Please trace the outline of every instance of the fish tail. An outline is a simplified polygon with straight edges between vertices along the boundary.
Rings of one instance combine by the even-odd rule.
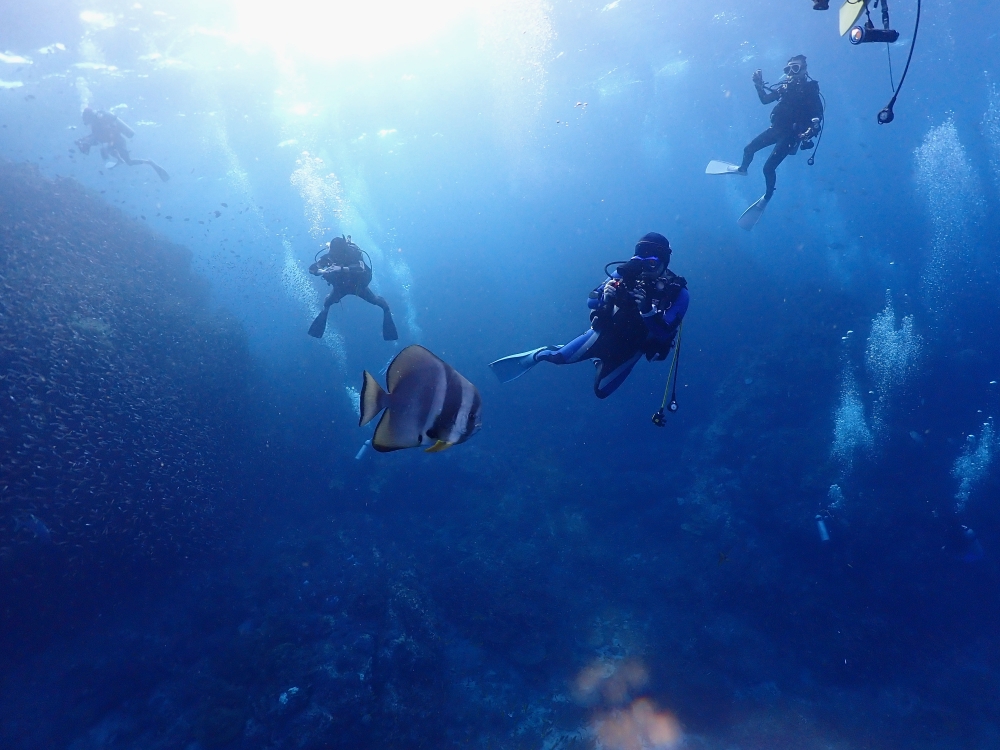
[[[359,426],[363,426],[375,418],[381,411],[389,406],[389,395],[382,388],[373,376],[367,371],[363,372],[363,384],[360,401],[360,417]]]

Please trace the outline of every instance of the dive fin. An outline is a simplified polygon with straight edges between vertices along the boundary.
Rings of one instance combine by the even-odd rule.
[[[711,160],[706,168],[705,174],[712,175],[737,174],[746,175],[746,172],[740,172],[740,166],[728,162],[716,160]]]
[[[502,383],[509,382],[519,377],[536,365],[535,355],[543,350],[556,348],[549,346],[544,346],[533,350],[503,357],[489,364],[490,368]]]
[[[441,440],[437,440],[433,445],[425,449],[425,452],[432,453],[440,452],[446,450],[454,444]]]
[[[763,196],[747,208],[738,220],[738,225],[743,229],[747,231],[752,230],[762,215],[768,204],[768,199]]]
[[[839,28],[841,36],[845,35],[855,24],[859,17],[866,9],[868,4],[868,0],[846,0],[839,10]]]
[[[162,168],[154,162],[152,160],[148,160],[148,162],[152,168],[156,171],[161,180],[165,182],[169,180],[170,178],[169,174]]]
[[[308,331],[309,335],[316,338],[321,338],[324,334],[330,307],[325,306],[316,318],[315,318]]]
[[[360,400],[360,417],[359,426],[363,426],[372,420],[383,410],[389,406],[389,395],[384,391],[376,380],[368,371],[363,371],[363,385]]]
[[[386,310],[385,309],[383,319],[383,339],[386,341],[393,341],[398,340],[398,333],[390,311]]]

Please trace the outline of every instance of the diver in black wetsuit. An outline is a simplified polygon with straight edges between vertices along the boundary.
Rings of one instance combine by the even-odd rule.
[[[764,83],[761,70],[757,69],[753,75],[753,81],[762,104],[777,103],[770,115],[771,126],[746,145],[738,173],[745,175],[757,151],[770,146],[774,147],[763,168],[766,183],[765,202],[770,200],[775,189],[776,168],[787,156],[796,153],[800,147],[812,148],[811,138],[817,135],[820,129],[823,116],[823,107],[818,83],[808,76],[805,56],[797,55],[789,59],[784,69],[785,79],[773,86],[768,86]]]
[[[126,137],[130,138],[134,137],[134,132],[114,114],[102,111],[95,111],[88,106],[82,113],[83,122],[91,128],[91,133],[75,142],[82,154],[88,155],[92,147],[100,146],[102,159],[114,158],[116,162],[112,166],[122,163],[132,166],[146,164],[151,166],[163,181],[169,180],[169,174],[152,160],[131,158],[127,146]]]
[[[312,323],[308,332],[310,336],[321,338],[324,334],[330,307],[348,295],[355,295],[383,310],[383,338],[387,341],[398,340],[398,335],[389,306],[385,299],[373,293],[369,288],[373,275],[372,268],[365,263],[362,250],[347,237],[334,237],[330,242],[329,251],[310,266],[309,271],[312,275],[321,276],[333,287],[325,300],[323,309]]]

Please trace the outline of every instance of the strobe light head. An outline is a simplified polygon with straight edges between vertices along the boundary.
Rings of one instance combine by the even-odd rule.
[[[897,41],[899,37],[899,32],[891,29],[877,29],[869,23],[865,25],[856,25],[849,30],[849,39],[852,44],[857,45],[865,43],[893,43]]]

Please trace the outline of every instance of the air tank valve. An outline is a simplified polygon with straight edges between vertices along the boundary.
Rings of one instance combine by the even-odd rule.
[[[355,457],[355,460],[359,460],[363,457],[367,450],[367,449],[371,444],[371,440],[366,440],[362,445]]]
[[[820,538],[822,542],[829,542],[830,538],[825,521],[821,515],[817,514],[815,517]]]

